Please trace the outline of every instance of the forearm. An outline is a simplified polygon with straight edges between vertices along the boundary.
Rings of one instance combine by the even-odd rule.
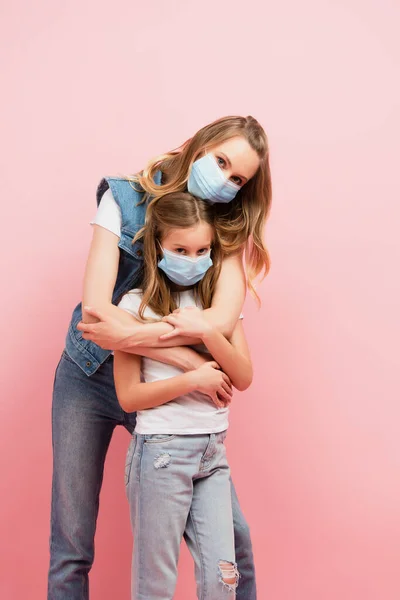
[[[210,330],[204,333],[202,340],[213,357],[213,358],[220,366],[222,370],[227,374],[235,388],[242,391],[248,388],[252,380],[253,373],[251,360],[237,349],[215,328],[210,328]]]
[[[203,314],[208,322],[228,339],[230,339],[240,315],[244,302],[246,294],[246,279],[243,267],[243,257],[241,251],[224,259],[222,265],[221,272],[217,282],[216,289],[212,300],[212,304],[210,308],[205,310]]]
[[[190,373],[186,373],[181,375],[164,380],[146,383],[135,383],[128,385],[121,389],[117,381],[117,394],[119,402],[124,411],[129,412],[134,412],[139,410],[143,410],[159,406],[168,402],[180,396],[193,392],[196,388]]]
[[[217,306],[204,310],[203,314],[208,323],[225,337],[229,339],[232,334],[238,318],[239,318],[240,312],[236,311],[232,314],[232,312],[225,307],[221,308]]]
[[[210,359],[205,356],[188,347],[180,346],[167,348],[147,347],[132,346],[125,351],[131,354],[135,354],[153,359],[162,363],[169,364],[181,369],[186,372],[196,369]]]
[[[179,336],[165,340],[159,340],[160,336],[170,332],[175,328],[166,322],[146,323],[141,323],[132,317],[133,324],[129,331],[129,336],[121,342],[120,349],[129,353],[133,349],[145,347],[152,348],[169,348],[175,346],[188,346],[200,344],[201,340],[197,338],[192,338],[184,336]],[[134,351],[133,353],[138,353]]]

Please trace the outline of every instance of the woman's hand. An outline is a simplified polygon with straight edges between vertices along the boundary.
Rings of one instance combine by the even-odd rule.
[[[211,397],[212,400],[217,407],[218,408],[225,408],[230,404],[232,397],[232,385],[228,376],[220,370],[219,365],[214,361],[210,361],[195,370],[190,372],[190,376],[192,377],[197,390]]]
[[[97,323],[89,323],[79,322],[77,329],[83,332],[83,338],[92,341],[104,349],[109,350],[117,350],[121,349],[123,345],[123,341],[131,335],[133,331],[134,325],[132,318],[124,311],[117,309],[112,312],[100,311],[94,308],[86,307],[84,309],[86,313],[98,319]]]
[[[182,309],[179,308],[169,315],[165,316],[162,320],[174,326],[174,330],[164,335],[160,336],[160,340],[164,340],[179,336],[179,335],[201,339],[208,332],[212,330],[212,325],[208,323],[203,314],[203,311],[193,305]]]

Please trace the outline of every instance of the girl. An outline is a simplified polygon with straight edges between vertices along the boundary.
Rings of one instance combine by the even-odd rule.
[[[98,211],[94,220],[92,241],[84,279],[83,306],[96,308],[82,310],[82,303],[75,308],[68,330],[65,348],[55,374],[52,415],[53,441],[53,473],[48,600],[87,600],[89,596],[88,575],[94,559],[94,540],[105,459],[114,428],[122,424],[131,434],[135,426],[135,413],[125,413],[118,404],[114,387],[112,350],[119,349],[147,356],[188,370],[197,368],[202,361],[195,351],[185,346],[194,342],[190,337],[184,336],[159,341],[160,334],[179,332],[183,322],[177,321],[177,329],[168,323],[140,324],[124,311],[115,306],[123,294],[139,282],[143,263],[143,250],[140,241],[132,242],[137,232],[143,227],[151,197],[158,198],[166,193],[187,190],[216,204],[217,226],[225,253],[211,305],[204,313],[204,318],[229,338],[240,314],[245,295],[245,283],[242,255],[245,250],[249,284],[257,274],[268,271],[269,258],[261,237],[271,202],[271,185],[267,139],[262,127],[251,117],[226,117],[204,127],[177,150],[152,160],[143,172],[131,179],[109,178],[102,180],[97,192]],[[249,530],[232,486],[232,505],[234,520],[236,557],[241,575],[237,596],[239,600],[256,600],[256,589],[253,558]]]
[[[195,561],[198,598],[204,600],[234,600],[238,577],[235,557],[230,478],[224,444],[228,422],[228,405],[231,399],[231,385],[244,390],[251,384],[252,367],[241,321],[237,321],[230,342],[206,320],[200,311],[194,311],[198,334],[222,370],[213,362],[208,362],[196,369],[186,373],[175,367],[147,358],[138,356],[120,351],[114,353],[114,376],[118,400],[125,412],[137,411],[137,424],[128,454],[126,477],[135,544],[133,564],[132,600],[173,600],[180,544],[183,534]],[[222,260],[221,246],[215,232],[213,206],[186,193],[164,195],[148,208],[145,228],[135,238],[143,238],[144,277],[141,288],[127,293],[118,305],[138,319],[160,319],[166,317],[176,309],[194,306],[205,309],[210,307]]]

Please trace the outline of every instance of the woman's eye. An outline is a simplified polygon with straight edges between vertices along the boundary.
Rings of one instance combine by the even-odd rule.
[[[219,157],[217,157],[217,163],[220,168],[224,168],[226,164],[225,160],[223,158]]]
[[[208,252],[208,248],[203,248],[199,250],[198,249],[198,254],[200,255],[204,254]]]
[[[232,176],[231,179],[232,182],[240,186],[242,185],[242,180],[241,178],[236,176]]]
[[[174,250],[178,253],[183,254],[185,253],[185,249],[183,248],[177,248]]]

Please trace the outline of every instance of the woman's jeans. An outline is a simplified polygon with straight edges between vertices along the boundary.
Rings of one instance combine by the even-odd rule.
[[[49,578],[48,587],[48,600],[87,600],[89,596],[89,582],[88,577],[94,558],[94,539],[105,458],[114,428],[122,424],[131,434],[135,426],[135,415],[126,413],[121,409],[116,396],[113,377],[113,356],[109,357],[93,376],[87,377],[64,351],[56,371],[53,398],[52,420],[53,430],[53,472]],[[256,600],[256,590],[254,564],[249,529],[240,508],[233,484],[231,490],[234,527],[236,562],[241,576],[236,593],[237,600]],[[149,524],[149,531],[152,525],[152,520]]]
[[[224,442],[226,431],[215,434],[183,435],[161,434],[146,435],[134,434],[128,452],[126,467],[126,481],[134,540],[134,549],[132,571],[132,600],[172,600],[175,590],[180,546],[183,536],[194,559],[197,587],[197,597],[201,600],[234,600],[238,577],[235,556],[230,477]]]

